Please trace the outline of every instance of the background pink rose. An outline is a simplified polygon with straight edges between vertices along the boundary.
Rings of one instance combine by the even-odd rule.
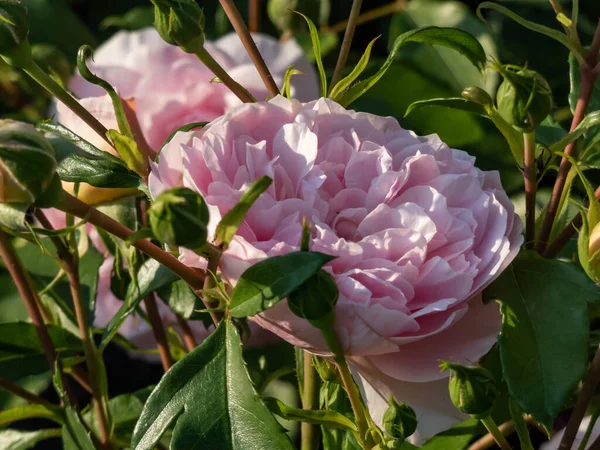
[[[395,119],[348,111],[327,98],[303,104],[278,97],[268,102],[242,105],[198,132],[180,133],[162,151],[158,163],[152,167],[149,186],[154,197],[164,189],[184,185],[202,193],[211,209],[210,232],[253,181],[264,174],[275,179],[272,185],[252,207],[228,250],[223,255],[220,266],[224,279],[234,285],[244,270],[262,259],[299,249],[303,217],[313,222],[311,249],[338,257],[324,268],[334,276],[340,291],[335,327],[347,355],[362,369],[366,380],[388,379],[383,385],[400,392],[391,382],[431,382],[445,377],[438,368],[440,358],[462,364],[475,361],[492,347],[500,328],[500,316],[497,305],[482,306],[478,293],[514,259],[522,242],[521,223],[501,186],[498,172],[484,172],[474,167],[474,158],[462,151],[450,149],[435,135],[421,137],[401,128]],[[321,334],[306,321],[292,314],[284,301],[253,319],[291,343],[319,354],[329,354]],[[181,259],[190,266],[205,267],[205,261],[183,248]]]
[[[210,83],[214,76],[198,58],[164,42],[153,27],[134,32],[120,31],[95,51],[94,60],[88,63],[92,72],[111,83],[125,100],[133,97],[140,126],[147,141],[153,149],[158,150],[170,134],[182,125],[194,122],[207,122],[216,119],[232,106],[240,104],[240,100],[221,83]],[[292,65],[305,74],[292,77],[292,94],[305,102],[317,98],[319,90],[316,72],[310,63],[304,58],[302,50],[293,39],[282,43],[267,35],[254,33],[253,37],[278,86],[282,86],[285,72]],[[259,101],[266,99],[268,94],[260,77],[237,35],[230,33],[213,42],[206,42],[205,47],[233,79],[244,85]],[[86,81],[77,73],[68,85],[79,98],[104,96],[105,91]]]

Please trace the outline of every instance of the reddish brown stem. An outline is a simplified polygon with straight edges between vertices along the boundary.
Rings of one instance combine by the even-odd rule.
[[[9,380],[0,377],[0,388],[21,398],[27,401],[28,403],[37,404],[48,406],[54,406],[50,402],[24,389],[20,386],[16,384]]]
[[[599,346],[593,359],[586,379],[581,389],[559,446],[559,450],[570,450],[572,446],[589,403],[596,389],[600,383],[600,346]]]
[[[185,319],[178,315],[176,315],[177,321],[181,329],[183,334],[183,338],[186,345],[187,350],[190,352],[197,346],[197,342],[190,327],[188,323]]]
[[[144,297],[144,302],[149,321],[156,341],[162,365],[165,372],[169,370],[174,363],[174,361],[170,352],[169,346],[165,329],[157,307],[156,300],[153,294],[150,294]]]
[[[254,32],[255,33],[260,31],[260,0],[249,0],[249,28],[250,32]]]
[[[570,129],[571,132],[579,125],[584,118],[587,111],[595,83],[598,77],[598,72],[595,70],[598,63],[597,59],[600,48],[600,22],[599,20],[594,36],[593,40],[585,59],[585,63],[580,66],[581,77],[580,89],[576,106]],[[568,174],[571,164],[567,158],[563,157],[560,164],[558,174],[553,189],[546,213],[540,231],[536,249],[540,254],[545,251],[558,209]],[[564,153],[569,156],[573,155],[577,141],[572,141],[565,149]]]
[[[524,133],[524,180],[525,188],[526,210],[526,233],[525,244],[528,249],[533,249],[535,244],[535,210],[536,202],[537,180],[537,174],[535,156],[535,132]]]
[[[274,97],[279,94],[279,90],[274,80],[251,35],[233,0],[219,0],[221,5],[241,40],[246,50],[254,64],[270,95]]]
[[[360,10],[362,5],[362,0],[353,0],[352,6],[341,47],[337,62],[334,71],[329,90],[330,93],[337,83],[341,78],[346,64],[353,38],[354,33],[357,25],[357,21],[360,14]]]
[[[57,359],[57,354],[53,343],[44,322],[39,306],[40,302],[36,291],[32,286],[28,275],[23,268],[16,254],[6,233],[0,229],[0,255],[15,284],[20,295],[24,301],[27,311],[34,326],[44,352],[45,357],[49,365],[50,370],[54,375]],[[72,405],[76,405],[67,380],[62,372],[60,372],[60,377],[68,399]]]

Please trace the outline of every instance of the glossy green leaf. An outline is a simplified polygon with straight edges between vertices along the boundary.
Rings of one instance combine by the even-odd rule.
[[[121,16],[113,15],[107,17],[100,23],[100,27],[103,28],[115,27],[128,30],[138,30],[143,28],[152,26],[154,21],[154,8],[151,6],[145,6],[141,7],[137,7],[130,10]]]
[[[76,411],[69,406],[65,406],[65,422],[62,428],[63,442],[63,449],[66,450],[97,450],[96,449],[86,429]]]
[[[272,183],[273,179],[263,176],[254,182],[246,192],[242,196],[237,204],[228,212],[223,217],[217,226],[215,233],[214,239],[217,244],[226,248],[237,232],[245,217],[245,215],[262,193],[266,191]]]
[[[178,280],[157,289],[159,297],[164,303],[168,305],[171,310],[185,319],[196,320],[205,318],[206,314],[199,313],[196,311],[206,308],[200,299],[183,280]]]
[[[107,188],[139,188],[142,182],[141,178],[135,173],[129,170],[123,166],[107,160],[86,158],[79,155],[74,155],[62,161],[59,165],[57,172],[61,180],[69,182],[84,182],[96,187]]]
[[[131,171],[138,173],[143,173],[147,164],[147,157],[143,155],[134,139],[115,130],[108,130],[107,136],[114,145],[118,153]]]
[[[29,207],[27,204],[10,204],[0,203],[0,227],[6,228],[8,230],[20,231],[24,232],[28,230],[26,213]]]
[[[285,255],[272,257],[259,262],[249,268],[242,274],[231,295],[231,301],[228,307],[232,317],[245,317],[252,316],[269,308],[284,298],[315,274],[323,265],[332,260],[332,256],[316,252],[293,252]]]
[[[531,252],[523,252],[500,276],[488,289],[486,294],[499,299],[503,320],[499,343],[504,377],[511,395],[525,412],[530,414],[547,426],[559,412],[584,374],[587,366],[588,311],[586,302],[600,302],[600,292],[584,273],[571,264],[557,260],[546,260]]]
[[[464,111],[482,116],[487,117],[488,115],[484,107],[481,105],[459,97],[457,98],[442,98],[423,100],[412,103],[406,111],[405,115],[408,116],[414,109],[435,106]]]
[[[27,450],[32,448],[41,441],[52,438],[61,437],[61,429],[43,429],[36,431],[25,431],[8,429],[0,431],[0,447],[4,450]]]
[[[99,348],[103,350],[118,331],[118,330],[127,317],[135,311],[145,296],[162,287],[177,281],[178,277],[171,271],[153,259],[147,259],[137,272],[136,282],[130,283],[126,298],[120,308],[107,325]]]
[[[355,432],[357,431],[356,425],[344,415],[332,410],[306,410],[294,408],[289,406],[275,398],[270,397],[266,397],[262,400],[272,413],[287,420],[291,420],[304,422],[334,428],[340,428]]]
[[[228,450],[292,450],[293,446],[284,431],[262,402],[253,386],[243,360],[240,336],[234,324],[229,320],[222,321],[214,333],[170,369],[161,380],[148,399],[134,432],[131,445],[132,450],[151,450],[169,427],[173,426],[170,448],[174,450],[185,450],[193,448]]]
[[[351,420],[354,420],[352,408],[345,390],[342,385],[332,381],[328,381],[321,384],[319,396],[319,404],[321,409],[333,410],[347,417]],[[354,433],[343,429],[338,429],[327,427],[321,427],[322,439],[324,450],[361,450],[361,447],[358,443]]]
[[[33,324],[22,322],[0,324],[0,372],[3,377],[15,380],[28,375],[43,373],[49,370],[48,363]],[[62,357],[72,356],[82,351],[80,339],[63,329],[52,325],[47,325],[48,331],[58,354]]]
[[[338,81],[336,85],[332,87],[329,97],[335,101],[339,101],[342,95],[363,72],[366,68],[371,56],[371,52],[374,45],[378,38],[378,37],[370,41],[360,59],[350,74]]]
[[[5,410],[0,411],[0,426],[7,425],[17,421],[34,418],[45,419],[61,424],[64,422],[64,418],[59,407],[50,406],[39,404],[28,404],[26,405],[20,406]]]
[[[481,434],[481,427],[477,419],[470,418],[451,427],[451,428],[436,435],[423,444],[420,450],[447,450],[451,449],[456,450],[465,450],[476,435]]]
[[[467,57],[472,64],[482,70],[486,62],[486,54],[480,43],[470,34],[461,30],[452,28],[430,27],[426,27],[404,33],[396,38],[388,57],[380,69],[372,76],[357,83],[346,91],[340,102],[343,106],[347,106],[362,95],[380,80],[394,62],[396,55],[402,46],[409,42],[416,42],[447,47]]]
[[[571,52],[575,54],[579,54],[581,49],[576,46],[565,34],[557,30],[529,21],[523,18],[509,9],[496,3],[490,2],[482,2],[477,9],[477,13],[480,18],[485,21],[481,13],[481,9],[490,9],[503,14],[531,31],[545,35],[555,40],[565,46]]]
[[[560,151],[564,150],[567,145],[572,142],[578,139],[588,131],[596,126],[600,125],[600,111],[595,111],[586,115],[585,117],[575,129],[559,140],[551,145],[550,144],[549,150],[552,152]]]
[[[321,96],[324,97],[327,95],[327,78],[323,64],[322,60],[320,39],[318,31],[316,27],[312,21],[309,17],[299,12],[296,13],[300,14],[305,19],[307,23],[309,28],[309,32],[311,39],[315,61],[317,65],[319,73],[321,85]]]

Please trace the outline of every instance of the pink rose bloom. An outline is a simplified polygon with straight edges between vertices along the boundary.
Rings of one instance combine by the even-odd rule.
[[[231,107],[242,102],[221,83],[210,83],[214,76],[195,55],[186,53],[179,48],[165,43],[153,27],[133,32],[120,31],[97,49],[89,66],[92,72],[111,83],[125,100],[133,97],[140,127],[151,148],[158,150],[170,134],[183,125],[194,122],[210,122],[223,114]],[[302,50],[293,39],[282,43],[271,37],[254,33],[253,37],[277,84],[281,87],[286,70],[292,65],[305,74],[292,77],[292,94],[303,102],[318,98],[319,88],[316,72],[311,64],[304,58]],[[213,42],[205,42],[205,47],[230,76],[247,88],[258,100],[265,100],[268,95],[266,88],[237,35],[230,33]],[[105,90],[86,81],[77,73],[70,82],[70,88],[80,98],[104,96]]]
[[[180,133],[162,150],[158,163],[153,165],[149,185],[154,197],[165,189],[183,185],[200,192],[210,207],[210,232],[223,215],[230,210],[253,181],[265,174],[275,181],[255,203],[220,263],[223,279],[234,286],[245,269],[265,258],[299,250],[303,217],[313,222],[311,249],[338,257],[324,268],[335,277],[340,293],[334,326],[346,353],[373,390],[388,399],[391,391],[402,401],[410,391],[418,404],[416,389],[429,390],[428,384],[446,377],[438,368],[440,358],[461,364],[476,361],[493,346],[502,323],[497,305],[483,306],[477,294],[505,269],[518,252],[522,242],[521,223],[502,187],[498,172],[483,172],[474,166],[475,159],[463,151],[451,149],[435,135],[421,137],[401,128],[396,120],[347,110],[330,100],[322,99],[304,104],[278,96],[269,102],[241,105],[197,132]],[[252,319],[293,344],[322,355],[330,354],[320,333],[306,321],[295,316],[284,301]],[[184,248],[179,259],[190,266],[205,267],[206,261]],[[447,417],[447,407],[436,400],[432,408]],[[440,431],[439,423],[421,436]],[[437,389],[441,399],[448,398],[447,390]]]

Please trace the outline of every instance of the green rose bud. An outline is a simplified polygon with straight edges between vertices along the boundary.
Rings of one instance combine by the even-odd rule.
[[[449,381],[449,391],[451,400],[457,409],[476,418],[483,418],[489,415],[498,395],[496,385],[493,376],[487,369],[477,366],[470,367],[444,362],[440,365],[442,371],[451,370]]]
[[[155,21],[155,26],[162,38],[166,42],[172,45],[178,46],[188,53],[196,53],[198,49],[203,47],[205,37],[204,33],[205,23],[204,15],[202,10],[194,0],[151,0],[154,5]]]
[[[19,0],[0,0],[0,54],[4,54],[15,49],[27,41],[29,31],[29,27],[27,9]]]
[[[319,375],[324,382],[339,382],[339,376],[336,369],[335,365],[329,361],[323,358],[319,357],[313,357],[313,364]]]
[[[0,120],[0,203],[19,204],[32,204],[42,197],[50,187],[55,188],[57,179],[56,171],[57,165],[54,149],[46,139],[31,125],[10,120]]]
[[[405,439],[412,435],[416,431],[417,425],[417,418],[413,409],[409,406],[403,403],[398,403],[392,396],[388,405],[389,405],[383,416],[383,428],[386,434],[395,439],[397,443],[403,443]]]
[[[306,319],[314,326],[318,328],[322,328],[331,324],[334,316],[334,311],[339,295],[339,290],[332,276],[320,268],[318,272],[288,296],[288,305],[291,311],[296,315]]]
[[[525,132],[530,132],[537,128],[550,112],[552,107],[552,92],[546,80],[537,72],[527,69],[517,69],[497,65],[496,68],[504,79],[497,91],[496,98],[499,113],[506,121],[520,131]]]
[[[487,109],[489,108],[493,108],[494,105],[492,97],[483,89],[475,86],[464,88],[460,95],[465,99],[483,106]]]
[[[164,191],[157,197],[149,210],[149,221],[154,235],[162,242],[172,247],[180,246],[195,249],[201,248],[207,242],[207,225],[209,221],[209,211],[204,199],[197,193],[187,188],[181,187]]]

